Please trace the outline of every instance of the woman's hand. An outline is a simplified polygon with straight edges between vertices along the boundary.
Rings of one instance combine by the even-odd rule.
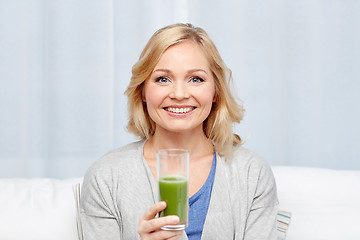
[[[146,211],[146,213],[141,216],[139,222],[138,232],[142,240],[176,240],[181,236],[183,231],[170,231],[160,229],[165,225],[171,225],[179,223],[179,218],[176,216],[168,216],[156,218],[157,214],[166,208],[166,203],[162,201],[155,204]]]

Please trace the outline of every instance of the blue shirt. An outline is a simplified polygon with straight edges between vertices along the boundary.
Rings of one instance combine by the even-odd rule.
[[[189,198],[189,208],[190,206],[189,213],[188,226],[185,230],[189,240],[200,240],[202,233],[204,224],[208,209],[212,190],[216,167],[216,156],[215,151],[210,172],[208,177],[206,181],[199,191]]]

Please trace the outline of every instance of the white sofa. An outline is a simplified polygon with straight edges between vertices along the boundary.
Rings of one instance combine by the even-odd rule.
[[[338,171],[326,169],[297,167],[290,167],[274,166],[273,170],[277,184],[281,210],[292,212],[291,222],[287,234],[286,240],[360,240],[360,171]],[[77,183],[81,183],[81,177],[63,180],[49,179],[0,179],[0,240],[78,240],[76,217],[76,206],[72,187]]]

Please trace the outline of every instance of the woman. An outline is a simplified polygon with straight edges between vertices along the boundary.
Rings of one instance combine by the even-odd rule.
[[[226,67],[213,43],[203,29],[196,28],[189,24],[174,24],[158,30],[151,38],[133,68],[131,81],[126,92],[129,104],[129,117],[128,130],[140,137],[141,141],[130,144],[112,151],[96,162],[88,171],[84,179],[82,190],[81,212],[85,239],[214,239],[276,239],[276,227],[277,199],[275,182],[270,168],[263,160],[253,153],[241,147],[241,139],[232,132],[232,124],[241,120],[243,116],[243,109],[236,102],[230,91],[231,71]],[[184,231],[167,231],[160,228],[165,225],[176,224],[179,220],[177,216],[157,217],[159,212],[166,208],[166,202],[158,202],[158,189],[156,181],[156,150],[169,148],[187,149],[190,153],[189,180],[189,227]]]

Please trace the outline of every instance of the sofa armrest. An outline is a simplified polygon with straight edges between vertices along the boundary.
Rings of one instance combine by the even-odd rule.
[[[355,240],[360,239],[360,217],[360,171],[344,171],[318,168],[275,166],[272,167],[277,185],[279,201],[280,202],[279,209],[284,209],[292,213],[291,225],[288,231],[286,240],[317,240],[321,239],[332,240],[344,239],[349,240]]]
[[[76,210],[72,188],[73,185],[82,181],[81,177],[63,180],[49,179],[0,179],[0,224],[1,228],[0,235],[0,239],[13,240],[35,239],[40,240],[78,240],[76,225]]]

